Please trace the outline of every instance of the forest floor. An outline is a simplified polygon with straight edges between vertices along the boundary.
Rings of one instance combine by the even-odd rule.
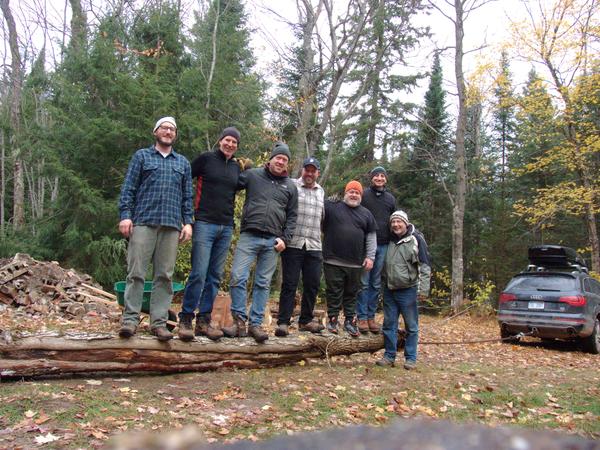
[[[514,425],[532,429],[551,429],[592,439],[600,439],[600,356],[583,353],[573,344],[562,342],[543,343],[533,338],[526,338],[518,344],[493,342],[464,345],[420,344],[418,369],[406,372],[402,367],[382,368],[373,365],[383,352],[305,361],[288,367],[168,375],[25,380],[2,383],[0,387],[0,448],[97,448],[105,446],[113,436],[139,430],[151,433],[171,431],[193,424],[206,442],[230,442],[242,439],[261,440],[274,436],[359,424],[382,425],[396,417],[421,417],[497,425]],[[495,339],[499,337],[497,323],[491,318],[461,316],[450,320],[439,317],[421,316],[421,342]]]

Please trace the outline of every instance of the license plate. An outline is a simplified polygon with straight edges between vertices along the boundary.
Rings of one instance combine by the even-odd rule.
[[[544,309],[544,302],[530,301],[528,304],[528,308],[531,309]]]

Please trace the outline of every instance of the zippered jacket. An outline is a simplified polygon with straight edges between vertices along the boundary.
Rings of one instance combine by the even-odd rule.
[[[226,159],[222,151],[218,149],[202,153],[191,162],[192,178],[196,178],[196,195],[194,204],[195,214],[195,219],[213,224],[233,226],[234,204],[238,181],[241,170],[236,158]]]
[[[378,190],[371,186],[364,190],[361,201],[361,205],[367,208],[373,215],[377,224],[377,245],[383,245],[388,244],[390,240],[389,221],[389,217],[396,209],[396,201],[394,196],[386,189]]]
[[[245,170],[239,177],[238,189],[246,189],[246,197],[242,215],[241,231],[251,231],[269,234],[282,239],[287,245],[290,241],[296,226],[298,203],[298,192],[294,181],[286,176],[274,176],[267,167]]]
[[[383,275],[388,289],[392,290],[403,289],[415,286],[418,286],[418,295],[429,296],[431,272],[430,263],[427,249],[427,245],[423,237],[420,233],[416,232],[413,225],[409,223],[407,232],[401,238],[390,232],[392,239],[388,246],[386,255]]]

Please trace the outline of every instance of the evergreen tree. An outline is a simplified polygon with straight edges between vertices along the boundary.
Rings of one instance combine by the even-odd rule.
[[[189,146],[188,153],[193,154],[212,148],[221,130],[228,126],[233,125],[239,128],[242,134],[241,154],[255,158],[264,147],[266,139],[262,119],[264,107],[262,99],[264,86],[260,78],[254,71],[255,60],[250,47],[250,33],[243,4],[238,0],[213,0],[205,15],[196,14],[196,21],[192,28],[190,46],[192,55],[190,67],[182,74],[179,94],[186,110],[182,111],[182,119],[189,128],[188,140]]]
[[[445,101],[446,94],[442,86],[443,76],[439,55],[435,54],[428,89],[425,94],[424,104],[419,115],[418,129],[411,152],[405,160],[402,170],[402,158],[393,165],[392,176],[393,187],[399,194],[399,206],[409,212],[411,218],[426,236],[436,266],[449,265],[451,258],[451,243],[450,234],[452,217],[446,189],[451,181],[451,170],[452,166],[449,137],[449,127]],[[448,226],[439,227],[442,223]]]

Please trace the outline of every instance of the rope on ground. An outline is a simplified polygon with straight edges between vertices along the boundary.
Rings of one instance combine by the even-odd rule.
[[[476,304],[472,304],[472,305],[457,313],[443,320],[446,322],[452,319],[462,315],[471,309],[476,306]]]
[[[325,348],[325,353],[326,361],[328,365],[329,369],[332,369],[328,350],[330,345],[335,341],[335,338],[333,336],[328,342]]]
[[[419,345],[461,345],[482,343],[493,342],[498,342],[514,340],[518,340],[522,337],[529,336],[533,334],[533,332],[525,333],[520,332],[516,335],[503,338],[485,339],[477,340],[455,341],[419,341]]]

